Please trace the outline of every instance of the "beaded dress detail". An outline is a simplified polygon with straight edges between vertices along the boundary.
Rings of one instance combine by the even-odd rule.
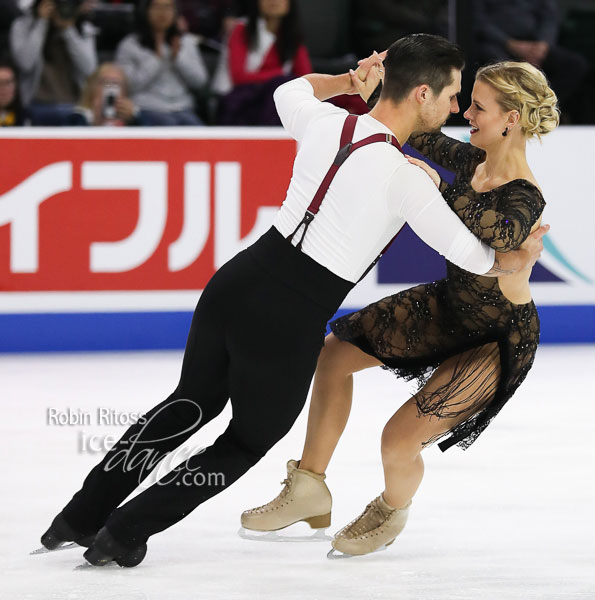
[[[419,414],[463,419],[448,432],[427,440],[426,445],[448,435],[439,445],[443,451],[455,444],[465,449],[472,444],[511,397],[525,378],[533,363],[539,340],[539,319],[534,303],[514,304],[502,294],[497,278],[479,276],[466,271],[447,261],[447,278],[400,292],[332,322],[331,329],[338,338],[351,343],[383,362],[383,367],[408,380],[417,380],[420,391],[416,397]],[[413,135],[407,142],[432,161],[456,174],[452,185],[442,182],[441,191],[448,204],[471,231],[486,244],[500,252],[512,251],[521,245],[542,213],[545,202],[539,189],[527,180],[514,180],[485,193],[475,192],[470,183],[478,164],[485,160],[484,151],[439,133]],[[457,356],[451,379],[429,393],[421,389],[441,362]]]

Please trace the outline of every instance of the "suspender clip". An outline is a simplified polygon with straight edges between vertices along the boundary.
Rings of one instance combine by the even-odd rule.
[[[390,134],[386,134],[386,141],[387,143],[392,144],[392,135]]]
[[[333,165],[340,166],[345,162],[351,152],[351,149],[353,144],[350,142],[344,146],[340,148],[334,160]]]

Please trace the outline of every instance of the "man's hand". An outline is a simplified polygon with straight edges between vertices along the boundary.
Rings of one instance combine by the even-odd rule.
[[[550,229],[550,225],[543,225],[530,235],[518,250],[506,253],[496,252],[495,262],[491,270],[483,275],[490,277],[496,277],[504,275],[509,275],[519,271],[532,268],[539,258],[543,249],[543,243],[542,238]]]

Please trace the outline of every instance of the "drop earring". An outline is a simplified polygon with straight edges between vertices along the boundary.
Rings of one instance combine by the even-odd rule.
[[[508,128],[507,128],[502,132],[502,136],[505,137],[508,135]]]

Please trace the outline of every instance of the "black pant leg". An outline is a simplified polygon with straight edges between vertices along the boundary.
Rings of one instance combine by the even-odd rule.
[[[228,384],[229,359],[225,345],[224,321],[221,317],[220,308],[212,296],[217,295],[205,290],[194,313],[185,351],[180,381],[175,391],[165,400],[150,410],[135,424],[131,426],[97,466],[90,471],[81,488],[63,510],[64,517],[71,526],[82,532],[94,532],[101,528],[112,511],[131,493],[138,487],[167,454],[182,444],[200,428],[221,413],[229,399]]]
[[[228,344],[231,359],[229,379],[233,416],[227,428],[214,444],[177,467],[152,486],[113,512],[105,524],[115,538],[125,545],[134,545],[180,521],[202,503],[230,486],[263,457],[269,449],[289,431],[304,406],[320,350],[324,342],[326,312],[282,285],[266,287],[255,282],[254,290],[246,293],[255,301],[245,298],[244,312],[233,323]],[[278,334],[282,323],[283,335]]]

